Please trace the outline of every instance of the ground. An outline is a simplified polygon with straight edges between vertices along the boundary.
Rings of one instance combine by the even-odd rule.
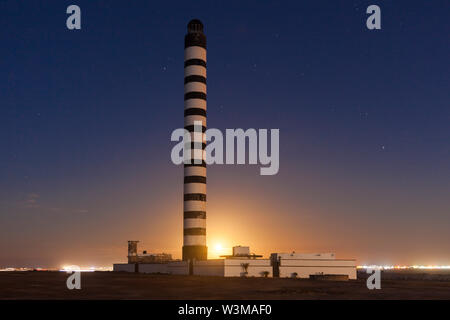
[[[316,281],[305,279],[255,278],[233,278],[142,274],[115,272],[89,272],[81,274],[81,290],[67,290],[66,282],[68,274],[64,272],[55,272],[36,271],[32,272],[0,272],[0,299],[352,299],[450,299],[450,281],[446,279],[431,280],[421,279],[403,279],[387,280],[382,277],[381,290],[368,290],[363,274],[359,280],[342,282],[336,281]]]

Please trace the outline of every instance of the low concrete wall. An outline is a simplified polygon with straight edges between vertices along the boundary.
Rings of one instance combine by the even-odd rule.
[[[224,264],[224,259],[214,259],[216,260],[196,261],[194,263],[193,274],[195,275],[208,276],[221,276],[223,277],[225,273]]]
[[[168,264],[166,263],[164,264],[139,264],[139,272],[142,273],[157,273],[168,274],[169,272]]]
[[[172,262],[169,262],[168,265],[168,272],[169,274],[180,275],[188,275],[189,273],[189,263],[186,261],[176,261]]]
[[[137,269],[139,273],[159,273],[166,274],[185,275],[189,275],[189,264],[185,261],[176,261],[167,263],[158,264],[160,263],[150,264],[137,264]],[[113,264],[113,271],[120,272],[120,271],[125,272],[135,272],[136,264]]]
[[[135,264],[113,264],[113,271],[118,272],[135,272]]]
[[[203,261],[195,261],[193,264],[193,274],[195,275],[206,276],[245,277],[262,277],[266,274],[268,277],[272,277],[272,267],[269,259],[215,259]],[[186,261],[175,261],[165,264],[138,264],[138,273],[158,273],[178,275],[189,275],[189,263]],[[135,272],[135,264],[113,264],[113,271]],[[245,273],[244,264],[248,264],[246,275]]]
[[[272,273],[273,269],[269,259],[224,259],[224,268],[225,266],[224,275],[226,277],[241,277],[245,276],[250,277],[262,277],[264,272],[268,273],[268,277],[272,277]],[[245,271],[244,264],[248,264],[247,271]]]
[[[337,281],[348,281],[349,279],[348,275],[310,275],[310,279],[315,280],[320,280]]]
[[[244,277],[242,276],[251,277],[263,277],[265,272],[269,278],[272,276],[272,267],[269,259],[245,259],[247,258],[237,259],[213,259],[205,261],[198,261],[194,262],[194,268],[193,273],[194,275],[207,276]],[[248,264],[248,266],[245,270],[244,264]]]
[[[312,275],[347,275],[349,279],[356,279],[356,265],[355,260],[321,259],[281,259],[279,269],[279,277],[289,277],[308,278]]]

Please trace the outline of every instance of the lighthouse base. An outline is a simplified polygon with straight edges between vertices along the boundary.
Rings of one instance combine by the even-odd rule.
[[[186,261],[189,260],[207,260],[207,246],[183,246],[182,253],[182,260]]]

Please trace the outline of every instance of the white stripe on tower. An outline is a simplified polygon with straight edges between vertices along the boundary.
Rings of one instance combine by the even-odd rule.
[[[191,145],[193,158],[190,164],[184,164],[184,214],[183,237],[183,260],[207,260],[206,234],[206,164],[204,161],[204,148],[206,144],[206,138],[204,134],[197,134],[191,133],[193,143]],[[198,20],[194,19],[188,23],[188,32],[185,38],[184,65],[184,126],[188,131],[193,132],[195,123],[200,122],[202,126],[202,131],[206,130],[206,96],[207,92],[206,83],[206,37],[203,32],[203,24]],[[200,163],[194,162],[196,159],[202,159]]]

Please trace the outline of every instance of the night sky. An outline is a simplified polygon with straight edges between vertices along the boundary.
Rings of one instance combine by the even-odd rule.
[[[94,265],[100,266],[126,261],[126,240],[142,240],[141,250],[172,253],[175,258],[181,258],[183,169],[170,161],[172,131],[183,126],[183,48],[187,22],[194,17],[202,20],[208,40],[208,128],[280,128],[280,170],[276,176],[260,176],[259,165],[213,165],[208,168],[207,241],[211,251],[218,242],[228,249],[233,245],[249,245],[254,253],[267,255],[273,252],[335,252],[338,258],[356,258],[360,264],[450,264],[450,46],[449,1],[178,1],[71,1],[0,1],[0,267],[17,266],[57,267],[63,264]],[[66,7],[71,4],[80,5],[82,30],[66,29]],[[373,3],[381,7],[381,30],[366,29],[366,8]]]

